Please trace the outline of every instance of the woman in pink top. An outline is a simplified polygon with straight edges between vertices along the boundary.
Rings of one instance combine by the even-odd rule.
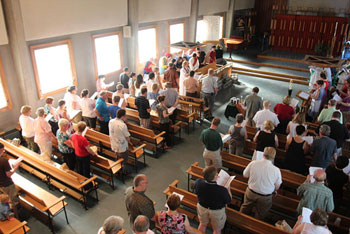
[[[299,216],[297,221],[294,227],[293,226],[292,234],[331,234],[327,226],[328,216],[326,212],[318,208],[311,213],[310,218],[311,223],[302,222],[303,218],[302,216]]]
[[[54,134],[52,133],[50,124],[44,119],[45,113],[44,108],[41,107],[37,109],[36,113],[38,117],[34,120],[34,129],[35,133],[34,142],[38,144],[41,154],[42,159],[45,161],[51,161],[52,149],[52,137],[55,138]]]

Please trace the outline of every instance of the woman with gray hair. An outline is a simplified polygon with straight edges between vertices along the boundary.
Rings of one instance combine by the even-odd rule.
[[[124,219],[119,216],[111,216],[106,219],[105,220],[102,227],[98,230],[97,234],[116,234],[123,229],[122,228],[122,227],[124,223]]]
[[[58,123],[59,129],[56,134],[57,136],[58,148],[61,154],[63,155],[64,161],[67,165],[70,170],[74,170],[75,168],[75,156],[73,146],[73,144],[70,139],[71,135],[68,131],[70,124],[68,120],[61,118]]]
[[[38,117],[34,120],[34,129],[35,133],[34,142],[38,144],[41,154],[41,158],[45,161],[51,161],[52,149],[52,137],[55,137],[51,130],[51,126],[45,119],[45,112],[43,107],[41,107],[37,109],[36,113]]]
[[[326,212],[318,208],[311,213],[310,218],[311,223],[302,222],[303,218],[302,216],[299,216],[297,221],[294,227],[293,226],[292,234],[300,234],[304,233],[313,234],[331,234],[332,232],[328,230],[327,224],[328,220],[328,216]]]

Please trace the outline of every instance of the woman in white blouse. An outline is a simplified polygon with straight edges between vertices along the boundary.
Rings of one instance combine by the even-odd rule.
[[[189,77],[190,69],[188,61],[185,60],[182,64],[182,67],[180,71],[179,86],[179,95],[185,96],[186,94],[186,90],[184,86],[184,80]]]
[[[51,161],[52,149],[52,137],[55,138],[54,134],[52,133],[50,124],[45,120],[45,115],[44,108],[41,107],[37,109],[36,113],[38,117],[34,120],[34,127],[35,135],[34,139],[35,143],[37,143],[40,149],[42,159],[45,161]]]
[[[34,128],[34,120],[31,116],[31,110],[32,110],[31,106],[27,105],[21,107],[21,114],[19,118],[20,125],[22,130],[22,136],[23,138],[26,142],[29,149],[36,152],[38,151],[38,148],[34,141],[34,137],[35,133]]]
[[[72,113],[72,111],[77,110],[81,110],[80,101],[80,99],[78,95],[77,94],[77,90],[76,86],[69,86],[67,89],[67,91],[64,96],[64,100],[65,100],[68,113]],[[74,123],[81,121],[82,117],[81,112],[80,114],[74,115],[73,120]]]
[[[86,121],[87,126],[94,129],[96,128],[96,115],[94,112],[95,105],[95,101],[93,99],[89,98],[89,92],[87,89],[83,89],[81,93],[81,98],[80,103],[82,111],[82,116],[85,123]]]

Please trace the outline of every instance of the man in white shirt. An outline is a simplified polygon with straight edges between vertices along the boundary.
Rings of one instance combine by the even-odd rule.
[[[200,64],[199,60],[196,53],[193,53],[191,59],[190,57],[189,64],[190,70],[195,71],[199,68]]]
[[[135,219],[134,224],[134,233],[137,234],[154,234],[154,232],[149,229],[150,223],[149,224],[149,220],[146,216],[142,215],[140,215]]]
[[[127,173],[126,168],[126,166],[125,166],[128,161],[128,144],[132,145],[130,138],[130,134],[128,131],[127,125],[125,124],[126,118],[126,111],[123,109],[119,109],[117,112],[116,118],[109,121],[109,134],[111,143],[111,147],[114,152],[116,152],[116,154],[118,158],[123,158],[124,160],[124,172]]]
[[[25,141],[26,141],[27,145],[28,148],[33,151],[36,152],[38,151],[38,148],[35,142],[34,141],[34,137],[35,133],[34,128],[34,119],[30,116],[31,114],[31,106],[27,105],[21,107],[21,114],[19,118],[20,125],[22,130],[22,136]]]
[[[264,122],[268,120],[271,120],[276,128],[279,123],[279,121],[277,115],[270,110],[271,106],[271,105],[270,101],[267,100],[263,102],[264,109],[257,112],[254,117],[253,120],[255,123],[257,128],[261,129],[259,130],[264,130]]]
[[[204,114],[206,115],[205,117],[210,120],[213,118],[212,113],[214,105],[215,99],[215,95],[217,94],[218,88],[217,81],[217,77],[214,77],[214,71],[211,67],[209,70],[208,68],[208,76],[204,77],[202,80],[201,94],[201,98],[203,98],[207,107],[209,107],[209,111]]]
[[[150,74],[149,72],[147,83],[146,81],[147,91],[148,93],[152,92],[152,86],[154,83],[158,83],[155,79],[155,75],[152,71]]]
[[[277,191],[280,187],[282,180],[280,169],[273,165],[273,162],[275,158],[276,150],[272,147],[266,147],[264,151],[264,155],[262,160],[256,160],[249,163],[243,172],[243,176],[250,179],[248,181],[248,186],[245,193],[244,198],[244,202],[241,206],[240,211],[244,213],[249,215],[254,207],[256,208],[256,212],[255,216],[259,219],[264,219],[272,205],[272,197]]]

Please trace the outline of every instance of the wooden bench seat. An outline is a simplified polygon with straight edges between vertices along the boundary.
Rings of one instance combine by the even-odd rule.
[[[256,219],[226,206],[226,213],[227,217],[226,226],[231,227],[238,228],[242,230],[247,231],[251,233],[274,233],[278,234],[287,233],[272,225]],[[197,201],[198,203],[197,195],[188,191],[178,188],[177,185],[179,181],[175,180],[174,182],[169,185],[167,189],[163,193],[168,196],[175,192],[184,196],[181,202],[183,206],[190,208],[193,214],[197,215],[196,211]]]
[[[4,221],[0,221],[0,234],[23,234],[27,233],[30,229],[27,225],[27,222],[25,221],[21,222],[15,218],[12,218],[14,219]]]
[[[38,214],[38,216],[48,223],[52,231],[54,231],[53,226],[53,218],[57,215],[63,211],[68,225],[69,224],[66,210],[67,202],[65,202],[65,196],[62,196],[59,198],[52,194],[46,191],[30,181],[17,173],[14,173],[11,177],[15,185],[19,190],[25,192],[20,194],[19,198],[22,206],[27,207],[34,213]]]
[[[87,209],[86,202],[87,202],[87,198],[90,192],[95,191],[95,197],[98,202],[98,195],[97,191],[98,185],[96,181],[96,176],[90,177],[92,178],[87,178],[73,171],[69,170],[65,170],[61,169],[59,164],[53,163],[48,163],[40,159],[40,155],[22,146],[16,146],[9,142],[1,138],[0,137],[0,142],[5,145],[5,150],[10,158],[15,158],[22,157],[23,159],[21,167],[25,170],[41,179],[46,182],[49,186],[53,186],[77,199],[82,202],[83,206]],[[87,185],[91,183],[93,185],[89,188],[85,187]]]
[[[144,143],[146,144],[145,148],[151,151],[157,156],[158,156],[158,148],[162,148],[164,152],[164,146],[165,140],[164,135],[167,133],[164,131],[158,134],[155,134],[153,130],[145,128],[142,127],[134,124],[128,123],[127,122],[127,126],[131,136],[139,141],[137,145],[141,145]]]

